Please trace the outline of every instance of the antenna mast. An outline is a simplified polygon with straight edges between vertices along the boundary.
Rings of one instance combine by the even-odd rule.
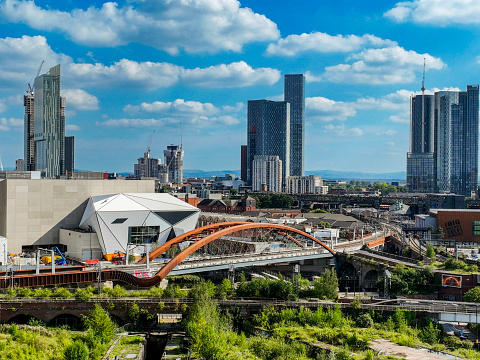
[[[183,150],[183,141],[182,126],[182,122],[180,122],[180,131],[181,139],[180,150]]]

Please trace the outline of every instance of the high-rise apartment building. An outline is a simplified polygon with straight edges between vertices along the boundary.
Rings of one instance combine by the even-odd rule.
[[[168,181],[172,183],[179,184],[183,183],[183,159],[184,153],[182,145],[172,145],[167,146],[167,150],[164,150],[164,162],[167,167],[168,171]]]
[[[435,176],[434,155],[434,95],[421,95],[413,96],[411,103],[411,126],[410,151],[407,155],[407,186],[410,192],[434,192],[436,184]]]
[[[66,136],[65,139],[65,172],[72,173],[74,172],[74,164],[75,160],[74,151],[74,137],[72,136]]]
[[[448,192],[468,196],[476,196],[478,173],[478,137],[479,115],[478,111],[479,89],[478,85],[473,86],[469,85],[466,91],[439,91],[433,95],[417,95],[412,98],[411,119],[411,138],[410,151],[407,155],[407,184],[409,192]]]
[[[160,179],[162,183],[168,183],[168,170],[166,164],[161,164],[161,160],[156,158],[152,158],[149,151],[144,153],[144,158],[138,158],[138,163],[134,165],[134,177],[152,177]]]
[[[450,164],[451,178],[450,191],[453,193],[475,197],[478,185],[478,149],[479,115],[478,111],[479,107],[479,89],[478,85],[474,86],[468,85],[466,91],[459,92],[458,104],[451,105],[451,143]]]
[[[282,180],[282,162],[278,156],[256,155],[254,158],[252,165],[253,170],[252,179],[252,191],[258,191],[281,192],[283,187]]]
[[[24,95],[24,105],[25,109],[24,122],[24,164],[25,168],[23,170],[29,171],[33,171],[36,169],[35,164],[35,151],[34,128],[34,95],[30,88],[27,91],[27,95]]]
[[[282,184],[285,184],[286,177],[290,175],[290,104],[285,101],[255,100],[248,101],[247,122],[247,178],[248,185],[252,185],[253,167],[252,169],[254,157],[260,155],[278,156],[282,163]]]
[[[286,74],[284,78],[284,100],[290,104],[290,176],[304,176],[304,158],[305,136],[305,78],[303,74]]]
[[[44,172],[46,177],[57,177],[65,174],[65,110],[66,100],[60,96],[60,64],[50,69],[48,73],[39,76],[35,78],[34,87],[34,130],[36,170],[40,170]]]

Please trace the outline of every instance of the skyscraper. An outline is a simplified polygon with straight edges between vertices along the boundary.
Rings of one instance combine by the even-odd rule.
[[[436,184],[435,177],[434,154],[434,95],[415,95],[411,100],[411,128],[410,151],[407,155],[407,186],[410,192],[434,192]]]
[[[24,170],[31,171],[35,171],[35,151],[34,128],[34,95],[30,88],[27,91],[27,95],[24,95],[24,105],[25,109],[24,122],[24,166],[25,166]]]
[[[305,136],[305,78],[303,74],[286,74],[284,78],[284,101],[290,103],[290,176],[304,176],[304,158]]]
[[[247,124],[247,174],[248,184],[252,186],[252,178],[253,172],[252,168],[255,155],[263,155],[278,156],[282,163],[282,184],[285,184],[286,177],[290,175],[290,105],[287,101],[253,100],[248,101]]]
[[[74,171],[74,163],[75,159],[74,152],[74,137],[72,136],[66,136],[65,139],[65,170],[66,174],[68,172],[73,173]]]
[[[474,196],[477,189],[478,167],[478,136],[479,116],[478,109],[479,89],[478,85],[468,85],[466,91],[438,91],[433,95],[417,95],[412,98],[411,117],[411,138],[410,151],[407,155],[407,184],[409,192],[449,192],[467,196]]]
[[[177,184],[181,184],[183,181],[183,159],[184,153],[182,145],[178,146],[179,145],[171,145],[167,146],[167,150],[164,150],[164,162],[167,167],[168,171],[168,181]]]
[[[478,111],[479,89],[478,85],[473,86],[469,85],[465,91],[459,93],[458,104],[451,105],[451,149],[450,158],[451,184],[450,191],[454,193],[469,196],[475,196],[478,184],[478,140],[479,115]]]
[[[48,73],[39,76],[35,78],[34,87],[34,126],[35,156],[36,170],[44,171],[46,177],[57,177],[65,174],[65,107],[66,103],[65,98],[60,97],[60,64],[50,69]]]

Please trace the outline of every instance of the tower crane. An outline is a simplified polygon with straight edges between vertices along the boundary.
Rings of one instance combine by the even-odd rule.
[[[147,147],[147,151],[146,154],[148,154],[149,157],[151,149],[150,147],[153,139],[153,137],[155,133],[155,129],[151,135],[150,135]]]
[[[31,83],[33,83],[34,79],[39,76],[40,73],[43,65],[45,61],[43,59],[39,67],[35,77],[31,80],[30,79],[30,83],[28,83],[28,87],[27,92],[29,94],[33,94],[34,90],[34,84],[32,87]]]

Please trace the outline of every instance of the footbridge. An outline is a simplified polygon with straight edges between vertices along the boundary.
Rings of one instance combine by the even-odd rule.
[[[110,280],[124,282],[140,288],[150,287],[159,284],[168,274],[183,274],[193,272],[210,271],[235,267],[243,267],[324,257],[331,257],[335,256],[335,251],[319,240],[307,233],[291,227],[277,224],[241,222],[226,222],[206,226],[198,228],[172,239],[154,250],[148,254],[149,265],[145,269],[146,257],[137,264],[129,267],[111,265],[107,268],[98,268],[69,269],[53,274],[25,274],[10,276],[3,272],[4,281],[0,281],[0,288],[15,287],[53,286],[75,283],[84,283]],[[153,261],[163,255],[163,260]]]

